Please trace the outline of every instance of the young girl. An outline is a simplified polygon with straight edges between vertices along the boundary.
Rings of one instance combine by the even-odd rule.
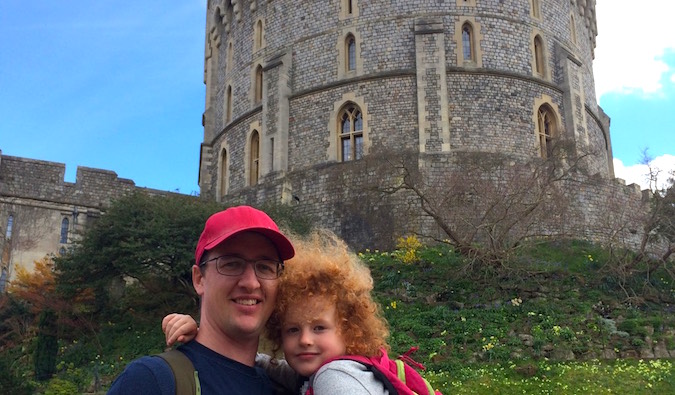
[[[281,349],[289,366],[306,379],[299,393],[303,395],[310,384],[315,395],[340,394],[387,394],[384,384],[363,364],[347,360],[326,361],[344,355],[379,356],[382,349],[389,350],[386,342],[389,332],[379,306],[372,298],[373,281],[368,268],[347,247],[345,243],[332,234],[315,234],[308,239],[293,242],[296,249],[296,257],[287,262],[285,271],[280,280],[277,306],[267,324],[268,336],[273,343],[275,353]],[[168,343],[190,340],[196,332],[196,323],[188,316],[173,314],[164,318],[163,327]]]

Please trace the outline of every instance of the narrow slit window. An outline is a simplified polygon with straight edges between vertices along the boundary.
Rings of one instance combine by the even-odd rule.
[[[228,86],[227,90],[226,99],[226,120],[225,118],[226,123],[227,123],[231,122],[232,118],[232,90],[231,86]]]
[[[262,43],[263,29],[262,22],[263,21],[259,20],[256,22],[255,29],[255,35],[254,33],[255,39],[254,46],[254,50],[258,50],[262,48]]]
[[[250,172],[249,185],[255,185],[258,183],[259,173],[259,153],[260,151],[259,136],[258,132],[254,130],[251,137],[250,148]]]
[[[538,75],[543,76],[545,75],[545,64],[544,55],[543,42],[542,37],[538,35],[534,37],[535,67],[535,71]]]
[[[262,101],[263,91],[263,70],[261,65],[258,65],[256,69],[255,78],[255,93],[254,97],[255,101],[256,104],[261,102]]]
[[[13,215],[9,215],[7,222],[6,234],[5,238],[7,239],[11,239],[12,235],[13,227],[14,220]]]
[[[462,28],[462,41],[463,57],[465,61],[474,61],[473,38],[473,34],[472,29],[470,24],[465,23]]]
[[[69,225],[69,220],[68,218],[64,218],[62,219],[60,236],[60,243],[65,245],[68,241]]]
[[[220,194],[221,198],[227,194],[227,183],[228,163],[228,159],[227,152],[224,148],[221,153],[221,165],[220,188]]]
[[[356,70],[356,44],[354,36],[349,35],[347,39],[347,63],[348,71],[352,71]]]

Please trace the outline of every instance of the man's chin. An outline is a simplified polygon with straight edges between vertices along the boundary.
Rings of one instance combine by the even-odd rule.
[[[259,320],[253,321],[241,321],[236,324],[237,332],[242,336],[247,337],[257,337],[261,334],[264,327],[264,323]]]

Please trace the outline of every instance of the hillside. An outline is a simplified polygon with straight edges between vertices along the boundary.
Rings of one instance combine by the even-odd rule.
[[[550,242],[527,249],[498,267],[485,267],[472,262],[445,246],[423,247],[410,237],[393,252],[364,251],[359,254],[371,269],[375,284],[375,294],[391,327],[391,345],[394,353],[403,353],[413,346],[420,346],[413,358],[427,366],[427,377],[446,393],[474,393],[476,386],[488,388],[487,393],[494,393],[501,383],[522,380],[525,393],[540,392],[541,388],[528,386],[559,379],[561,387],[586,380],[590,383],[609,378],[610,385],[625,385],[618,372],[645,372],[642,378],[631,379],[639,389],[653,384],[662,391],[675,391],[675,370],[668,360],[675,357],[674,279],[664,266],[650,272],[638,268],[631,274],[620,272],[605,250],[584,242]],[[102,392],[130,360],[144,354],[160,352],[164,348],[160,327],[161,316],[174,310],[189,309],[188,305],[176,305],[149,309],[142,304],[107,317],[99,316],[90,324],[94,331],[81,330],[78,334],[60,332],[55,377],[49,381],[38,382],[33,375],[33,354],[36,347],[36,333],[28,333],[23,341],[3,350],[1,361],[0,389],[12,388],[12,393],[63,393]],[[5,305],[4,313],[29,314],[16,306],[8,311]],[[129,289],[124,304],[134,299],[134,289]],[[645,365],[653,358],[660,360],[659,365]],[[618,359],[622,361],[606,364],[597,359],[608,361]]]
[[[441,375],[440,382],[447,385],[450,380],[472,380],[468,377],[453,372],[466,371],[466,364],[510,366],[512,378],[544,377],[551,362],[570,363],[574,366],[623,359],[641,363],[648,359],[675,359],[675,316],[673,312],[675,289],[673,275],[663,266],[648,274],[643,267],[631,274],[620,271],[625,267],[605,250],[585,242],[571,241],[548,242],[531,247],[501,266],[489,268],[479,266],[443,246],[423,248],[402,239],[396,252],[368,251],[360,255],[371,267],[377,294],[392,329],[391,344],[395,352],[406,352],[412,344],[420,346],[415,358],[433,371],[448,372],[448,376]],[[669,391],[675,390],[675,370],[668,364],[665,368],[670,378]],[[468,375],[475,379],[476,373],[470,369]]]

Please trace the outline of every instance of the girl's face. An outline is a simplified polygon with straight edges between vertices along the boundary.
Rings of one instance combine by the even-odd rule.
[[[346,346],[336,321],[336,310],[335,305],[322,298],[312,298],[306,303],[300,303],[291,307],[287,312],[282,328],[282,347],[287,362],[299,374],[307,377],[315,373],[324,362],[330,359],[346,353]]]

